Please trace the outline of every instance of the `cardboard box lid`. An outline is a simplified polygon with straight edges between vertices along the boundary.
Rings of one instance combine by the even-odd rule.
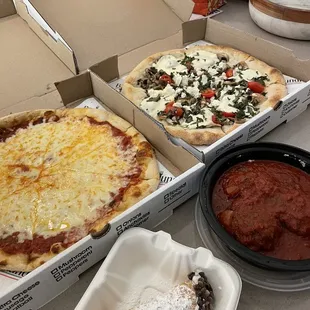
[[[1,43],[0,56],[2,60],[0,68],[0,110],[4,109],[32,97],[39,97],[55,90],[54,81],[71,77],[73,74],[35,34],[28,26],[26,22],[16,14],[13,2],[6,0],[0,2],[0,12],[10,16],[4,17],[0,19],[0,41]],[[25,14],[28,14],[24,6],[24,8]]]
[[[94,0],[90,1],[76,0],[51,0],[47,1],[35,0],[29,0],[30,4],[35,8],[52,29],[60,35],[73,51],[76,58],[79,71],[85,70],[94,64],[104,59],[113,55],[121,55],[149,43],[172,35],[180,31],[182,27],[182,23],[190,18],[192,12],[193,4],[192,0],[120,0],[116,1],[104,0]]]
[[[283,73],[301,80],[306,81],[310,80],[310,58],[306,59],[300,59],[296,57],[293,51],[284,47],[251,34],[214,20],[214,19],[207,18],[185,22],[182,26],[183,33],[166,38],[155,44],[150,44],[134,50],[119,57],[115,55],[108,58],[90,67],[90,69],[105,81],[110,82],[130,72],[135,66],[149,55],[161,51],[169,50],[177,46],[181,48],[191,43],[202,40],[218,45],[229,46],[247,53],[282,71]]]
[[[14,4],[12,1],[13,0],[2,0],[0,3],[0,18],[1,18],[16,14],[16,12]]]
[[[306,59],[300,59],[295,55],[294,51],[270,41],[264,39],[252,34],[212,19],[205,19],[184,23],[183,26],[183,39],[185,44],[202,39],[217,45],[226,45],[243,51],[273,66],[278,69],[283,73],[294,77],[304,81],[310,80],[310,53]]]

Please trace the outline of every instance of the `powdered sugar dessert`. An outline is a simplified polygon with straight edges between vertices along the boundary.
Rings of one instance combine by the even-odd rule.
[[[206,275],[201,270],[197,270],[188,275],[189,280],[183,283],[176,286],[167,292],[146,303],[140,304],[131,310],[212,310],[214,302],[214,296],[212,288],[207,279]]]

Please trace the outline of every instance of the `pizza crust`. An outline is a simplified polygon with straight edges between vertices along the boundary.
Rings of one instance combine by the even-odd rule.
[[[185,141],[190,144],[197,145],[208,145],[213,143],[225,136],[225,134],[221,128],[222,127],[215,127],[203,129],[192,129],[188,130],[180,126],[174,126],[166,124],[164,124],[165,129],[172,135],[182,139]]]
[[[270,84],[270,85],[266,87],[267,97],[268,99],[260,105],[261,111],[262,111],[269,107],[274,108],[281,99],[287,95],[287,89],[285,85],[274,83],[275,84]]]
[[[150,67],[156,60],[165,55],[172,55],[178,57],[183,58],[184,52],[191,53],[201,50],[218,54],[225,54],[229,56],[228,64],[231,66],[235,65],[239,63],[245,62],[249,69],[256,70],[263,74],[266,73],[269,77],[270,81],[266,81],[267,100],[262,104],[260,106],[261,112],[267,108],[276,106],[280,99],[284,97],[287,93],[286,84],[285,80],[282,74],[278,69],[274,68],[246,53],[226,46],[206,45],[204,46],[194,46],[189,48],[173,50],[157,53],[148,57],[135,67],[125,80],[122,89],[122,94],[140,108],[141,103],[147,96],[145,90],[138,86],[137,85],[137,80],[143,76],[146,69]],[[226,134],[239,127],[242,124],[235,124],[231,126],[216,127],[216,126],[204,129],[188,129],[177,125],[173,126],[168,124],[167,122],[156,119],[158,122],[162,123],[167,131],[171,134],[193,145],[209,145],[221,138]]]
[[[82,119],[86,117],[90,117],[99,122],[107,121],[113,126],[119,129],[128,136],[132,137],[133,144],[136,146],[137,150],[136,158],[142,171],[137,183],[130,185],[126,190],[120,203],[116,208],[111,210],[103,217],[97,220],[91,227],[89,232],[97,232],[102,230],[106,224],[142,199],[156,190],[159,184],[159,173],[157,161],[152,147],[147,141],[131,124],[112,113],[103,110],[87,109],[66,109],[62,110],[38,110],[19,113],[7,116],[0,119],[0,128],[8,128],[43,117],[48,119],[51,116],[66,117],[76,119]],[[58,254],[66,249],[59,243],[54,243],[51,247],[49,253],[39,254],[35,253],[27,254],[20,253],[14,254],[9,254],[0,249],[0,270],[7,270],[28,272],[38,267]]]
[[[22,272],[30,272],[35,269],[39,267],[54,257],[59,253],[65,250],[65,248],[62,248],[60,244],[54,244],[53,249],[57,248],[57,252],[53,253],[51,250],[49,253],[30,255],[21,253],[17,254],[8,254],[0,249],[0,270],[6,270]]]
[[[246,62],[250,69],[256,70],[262,73],[264,73],[268,75],[270,81],[265,81],[266,85],[269,86],[267,85],[278,83],[276,84],[286,85],[286,83],[285,79],[283,75],[279,70],[275,68],[270,66],[264,62],[255,58],[251,56]]]

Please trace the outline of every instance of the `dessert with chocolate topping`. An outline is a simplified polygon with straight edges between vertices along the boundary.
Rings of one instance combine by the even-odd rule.
[[[157,310],[161,309],[168,310],[210,310],[214,309],[214,295],[213,290],[204,272],[200,270],[192,271],[188,276],[188,280],[183,283],[176,286],[167,292],[158,296],[154,299],[146,303],[141,304],[130,310]]]

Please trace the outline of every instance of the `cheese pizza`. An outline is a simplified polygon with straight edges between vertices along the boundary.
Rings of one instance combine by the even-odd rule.
[[[67,109],[63,110],[39,110],[11,115],[0,120],[0,263],[0,270],[31,271],[87,235],[102,230],[109,221],[155,190],[159,183],[159,174],[156,160],[152,147],[139,132],[128,123],[114,114],[102,110],[90,109]]]
[[[167,51],[150,56],[139,64],[127,77],[122,88],[122,93],[134,103],[164,125],[168,132],[175,136],[183,139],[192,145],[209,145],[233,130],[268,107],[274,107],[287,93],[285,79],[280,71],[245,53],[228,47],[211,45],[207,46],[197,46],[186,49]]]

